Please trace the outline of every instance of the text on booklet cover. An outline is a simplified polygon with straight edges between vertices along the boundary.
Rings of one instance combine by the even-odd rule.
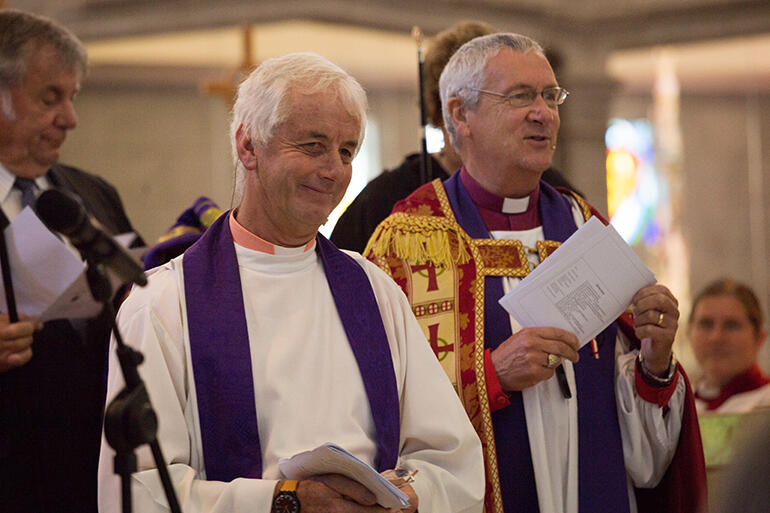
[[[610,224],[606,226],[596,218],[592,217],[532,272],[499,301],[509,314],[523,327],[547,326],[561,328],[572,332],[578,337],[581,347],[601,332],[628,307],[635,293],[641,288],[655,283],[655,277]]]

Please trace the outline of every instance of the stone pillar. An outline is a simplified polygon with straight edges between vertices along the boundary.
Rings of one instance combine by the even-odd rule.
[[[584,194],[585,198],[603,214],[607,213],[607,198],[605,160],[606,154],[604,136],[607,127],[610,102],[616,85],[605,76],[604,65],[606,53],[573,46],[571,50],[564,53],[563,62],[557,76],[559,83],[571,92],[564,105],[560,107],[561,127],[559,141],[554,160],[554,167],[561,171],[570,182]]]

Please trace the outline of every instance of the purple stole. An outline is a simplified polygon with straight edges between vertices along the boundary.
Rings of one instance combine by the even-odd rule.
[[[183,256],[185,294],[192,364],[195,383],[205,466],[207,479],[228,482],[239,477],[262,478],[262,464],[247,326],[238,264],[227,213],[219,218]],[[389,345],[372,287],[364,270],[355,260],[338,249],[319,233],[316,243],[335,304],[359,368],[370,405],[376,431],[378,450],[375,466],[379,471],[394,468],[398,459],[400,436],[400,411],[396,382]]]
[[[574,365],[578,405],[578,447],[579,469],[578,478],[579,512],[584,513],[623,513],[629,511],[628,496],[620,430],[615,399],[615,386],[614,382],[616,327],[614,322],[597,337],[600,359],[594,359],[589,343],[579,350],[580,361]],[[492,417],[503,503],[505,511],[538,512],[539,508],[521,391],[509,394],[511,405],[493,413]],[[577,229],[569,202],[556,189],[540,181],[539,216],[543,227],[545,239],[563,242]],[[504,295],[502,277],[485,277],[484,335],[486,348],[495,348],[512,334],[508,314],[497,301]],[[459,178],[459,173],[455,173],[444,184],[451,207],[459,224],[472,238],[489,239],[489,233],[476,207]]]

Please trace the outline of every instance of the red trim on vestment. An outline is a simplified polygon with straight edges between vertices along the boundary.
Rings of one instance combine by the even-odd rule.
[[[486,349],[484,353],[484,361],[486,384],[491,413],[510,405],[510,401],[508,396],[502,388],[491,358],[491,349]]]
[[[708,511],[705,464],[701,436],[696,414],[694,397],[686,374],[678,363],[677,372],[685,382],[685,399],[679,443],[673,458],[662,480],[654,489],[636,489],[637,507],[639,513],[702,513]]]
[[[706,410],[713,410],[718,408],[732,396],[757,389],[770,383],[770,378],[763,375],[758,365],[756,364],[745,372],[735,377],[722,388],[718,396],[711,398],[704,398],[696,392],[695,397],[705,402],[707,406]]]
[[[659,387],[653,386],[647,383],[642,376],[638,366],[635,366],[635,383],[637,391],[640,397],[646,401],[657,405],[662,408],[667,405],[676,388],[679,378],[679,367],[677,363],[677,369],[674,378],[670,384],[664,387]]]

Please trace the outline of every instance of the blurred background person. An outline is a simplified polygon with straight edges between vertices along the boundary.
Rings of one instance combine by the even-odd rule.
[[[688,333],[696,359],[703,372],[695,387],[697,409],[699,413],[740,413],[770,407],[770,378],[762,372],[757,362],[759,352],[767,336],[761,307],[756,295],[749,286],[729,278],[722,278],[711,283],[698,293],[694,300],[688,326]]]
[[[336,224],[330,239],[340,248],[362,252],[377,225],[390,214],[394,204],[408,195],[423,184],[421,176],[421,153],[410,153],[397,168],[385,171],[371,181],[367,185],[347,208]],[[491,25],[478,21],[462,21],[436,35],[430,43],[425,55],[423,76],[426,119],[429,124],[442,130],[445,142],[449,140],[444,128],[438,85],[440,75],[449,59],[456,50],[466,42],[478,36],[490,34],[497,31]],[[443,181],[463,164],[450,144],[445,144],[440,152],[427,155],[430,160],[427,166],[430,173],[428,181],[438,178]]]

